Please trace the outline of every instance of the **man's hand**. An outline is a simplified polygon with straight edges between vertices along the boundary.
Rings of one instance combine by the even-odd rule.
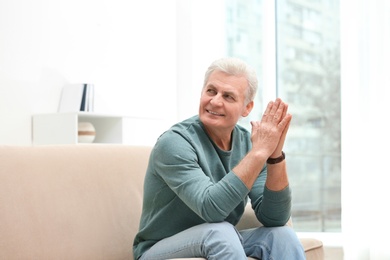
[[[275,158],[280,156],[283,148],[285,139],[287,134],[292,117],[292,115],[287,113],[288,105],[278,98],[274,101],[270,101],[262,117],[261,121],[251,121],[252,129],[251,139],[252,141],[252,148],[265,154],[266,158]]]
[[[250,190],[268,158],[276,158],[281,155],[285,140],[292,116],[287,113],[288,105],[279,98],[269,103],[262,117],[261,121],[255,121],[251,122],[252,126],[251,140],[252,142],[252,148],[239,164],[232,170],[245,184]],[[279,164],[268,165],[267,169],[268,173],[266,183],[267,188],[274,191],[278,191],[284,189],[288,184],[288,179],[285,163],[277,163]]]

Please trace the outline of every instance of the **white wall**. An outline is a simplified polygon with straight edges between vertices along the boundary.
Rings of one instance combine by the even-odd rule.
[[[148,0],[144,1],[108,0],[0,0],[0,144],[18,144],[22,145],[31,143],[31,115],[41,113],[57,113],[62,87],[69,83],[90,83],[95,85],[95,112],[101,113],[157,119],[149,120],[146,127],[155,126],[154,132],[159,133],[174,122],[196,114],[205,70],[211,61],[225,55],[225,22],[223,0],[208,1],[204,0]]]
[[[390,195],[388,180],[389,173],[388,160],[390,141],[390,126],[388,122],[389,115],[390,85],[390,76],[389,72],[390,62],[390,1],[382,0],[374,1],[361,0],[357,1],[340,1],[342,22],[341,27],[341,41],[342,125],[342,202],[343,206],[342,219],[342,225],[344,241],[344,259],[364,260],[368,259],[375,260],[390,259],[390,252],[388,241],[385,237],[390,233],[390,227],[388,223],[388,202]]]
[[[56,113],[62,86],[68,83],[91,83],[95,85],[95,111],[100,113],[153,118],[157,118],[169,124],[177,119],[176,94],[177,81],[176,70],[177,65],[176,10],[176,0],[135,1],[115,0],[110,1],[88,0],[39,0],[35,1],[23,0],[0,0],[0,144],[31,144],[31,115],[37,113]]]
[[[212,61],[226,55],[226,28],[225,15],[226,13],[224,0],[177,0],[178,14],[177,30],[178,34],[178,54],[177,81],[178,87],[177,91],[178,97],[177,110],[178,119],[182,120],[198,112],[198,107],[205,71]]]

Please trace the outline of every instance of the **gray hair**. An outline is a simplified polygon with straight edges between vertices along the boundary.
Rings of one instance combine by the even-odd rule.
[[[211,74],[215,71],[220,71],[225,73],[229,75],[239,76],[243,76],[247,79],[249,87],[246,96],[246,103],[253,101],[257,91],[258,85],[258,81],[256,73],[254,69],[246,63],[240,59],[231,57],[227,57],[225,58],[217,59],[209,66],[205,74],[204,82],[203,84],[203,88],[205,87]]]

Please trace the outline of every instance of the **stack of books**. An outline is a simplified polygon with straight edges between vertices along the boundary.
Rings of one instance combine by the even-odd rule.
[[[65,85],[62,90],[60,102],[58,109],[58,112],[81,112],[79,111],[88,112],[92,112],[94,109],[94,84],[89,84],[84,83],[82,84],[75,84]]]

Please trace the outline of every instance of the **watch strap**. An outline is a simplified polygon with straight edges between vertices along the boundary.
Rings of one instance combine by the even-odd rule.
[[[276,158],[268,158],[266,162],[268,163],[266,164],[276,164],[282,162],[284,159],[285,161],[285,154],[282,150],[282,155]]]

